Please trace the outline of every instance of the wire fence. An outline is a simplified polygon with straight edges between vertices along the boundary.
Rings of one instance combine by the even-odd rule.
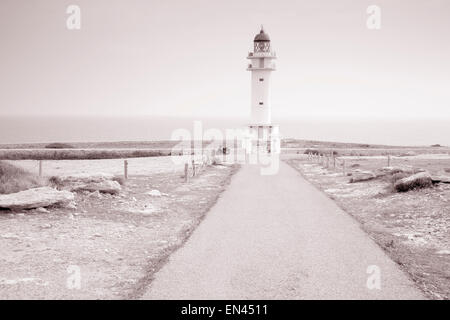
[[[344,176],[348,173],[349,168],[360,166],[360,163],[356,164],[353,162],[359,162],[363,160],[371,160],[370,167],[376,166],[377,167],[391,167],[395,158],[390,155],[384,156],[351,157],[350,156],[344,157],[337,157],[334,152],[330,152],[330,154],[316,153],[307,153],[307,160],[311,163],[315,163],[320,165],[327,169],[331,169],[342,172]],[[398,157],[400,163],[406,160]],[[366,161],[367,165],[370,161]]]
[[[347,175],[351,171],[359,170],[370,171],[375,171],[387,167],[395,167],[412,171],[413,172],[419,172],[425,170],[433,174],[448,175],[450,172],[450,155],[446,154],[421,154],[408,156],[386,155],[356,156],[337,156],[335,152],[326,153],[312,152],[306,154],[303,158],[310,163],[318,164],[329,170],[333,170],[337,172],[342,172],[343,175]]]
[[[113,159],[55,160],[4,160],[10,163],[40,177],[65,176],[92,175],[108,175],[119,176],[127,179],[131,176],[174,172],[178,172],[183,177],[186,182],[191,178],[196,176],[205,170],[208,165],[223,163],[226,157],[216,150],[207,149],[197,152],[191,152],[191,150],[187,150],[179,155],[170,156],[152,157]]]

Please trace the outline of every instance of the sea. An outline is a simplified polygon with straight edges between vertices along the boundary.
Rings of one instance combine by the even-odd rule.
[[[73,116],[0,116],[0,144],[64,142],[91,142],[171,140],[176,129],[184,129],[194,134],[194,127],[205,132],[210,129],[215,129],[223,132],[227,129],[243,128],[248,124],[248,120],[244,118],[163,117],[159,116],[121,117]],[[280,125],[280,134],[282,138],[286,138],[325,141],[388,145],[399,146],[426,146],[438,144],[445,146],[450,146],[450,119],[430,119],[418,118],[402,119],[368,118],[295,117],[274,119],[273,123]]]

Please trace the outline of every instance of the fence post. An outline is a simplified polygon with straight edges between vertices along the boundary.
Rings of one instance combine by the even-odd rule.
[[[391,159],[390,155],[388,155],[387,161],[388,165],[386,166],[390,167]]]
[[[185,166],[184,171],[185,175],[184,179],[185,177],[185,182],[188,182],[188,163],[185,163]]]
[[[196,175],[195,160],[192,160],[193,175],[194,177]]]
[[[39,177],[42,177],[43,173],[43,171],[42,160],[39,160]]]
[[[345,159],[343,159],[343,173],[344,177],[346,174],[346,166]]]
[[[332,156],[333,160],[333,168],[336,169],[336,160],[335,155],[333,150]]]
[[[126,160],[124,160],[124,178],[127,179],[128,179],[128,161]]]

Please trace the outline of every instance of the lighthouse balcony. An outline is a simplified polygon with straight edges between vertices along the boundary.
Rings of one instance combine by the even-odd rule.
[[[249,52],[247,58],[250,59],[266,58],[270,58],[275,59],[277,58],[276,54],[277,53],[272,51],[270,52]]]
[[[262,58],[275,59],[277,58],[277,54],[276,56],[275,52],[249,52],[247,58],[248,59],[258,59]]]
[[[276,70],[276,66],[275,63],[270,63],[270,64],[263,67],[255,66],[251,64],[248,64],[247,70],[251,71],[252,70]]]

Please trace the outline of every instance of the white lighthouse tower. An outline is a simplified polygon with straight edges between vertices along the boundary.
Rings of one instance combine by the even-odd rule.
[[[253,52],[249,52],[247,59],[251,60],[247,70],[251,72],[251,119],[248,127],[251,142],[247,143],[247,151],[256,150],[259,152],[279,153],[280,145],[278,134],[279,129],[277,125],[272,124],[271,119],[271,77],[272,71],[276,70],[274,61],[276,54],[271,49],[271,43],[268,35],[264,30],[262,26],[260,32],[254,37],[254,47]]]

